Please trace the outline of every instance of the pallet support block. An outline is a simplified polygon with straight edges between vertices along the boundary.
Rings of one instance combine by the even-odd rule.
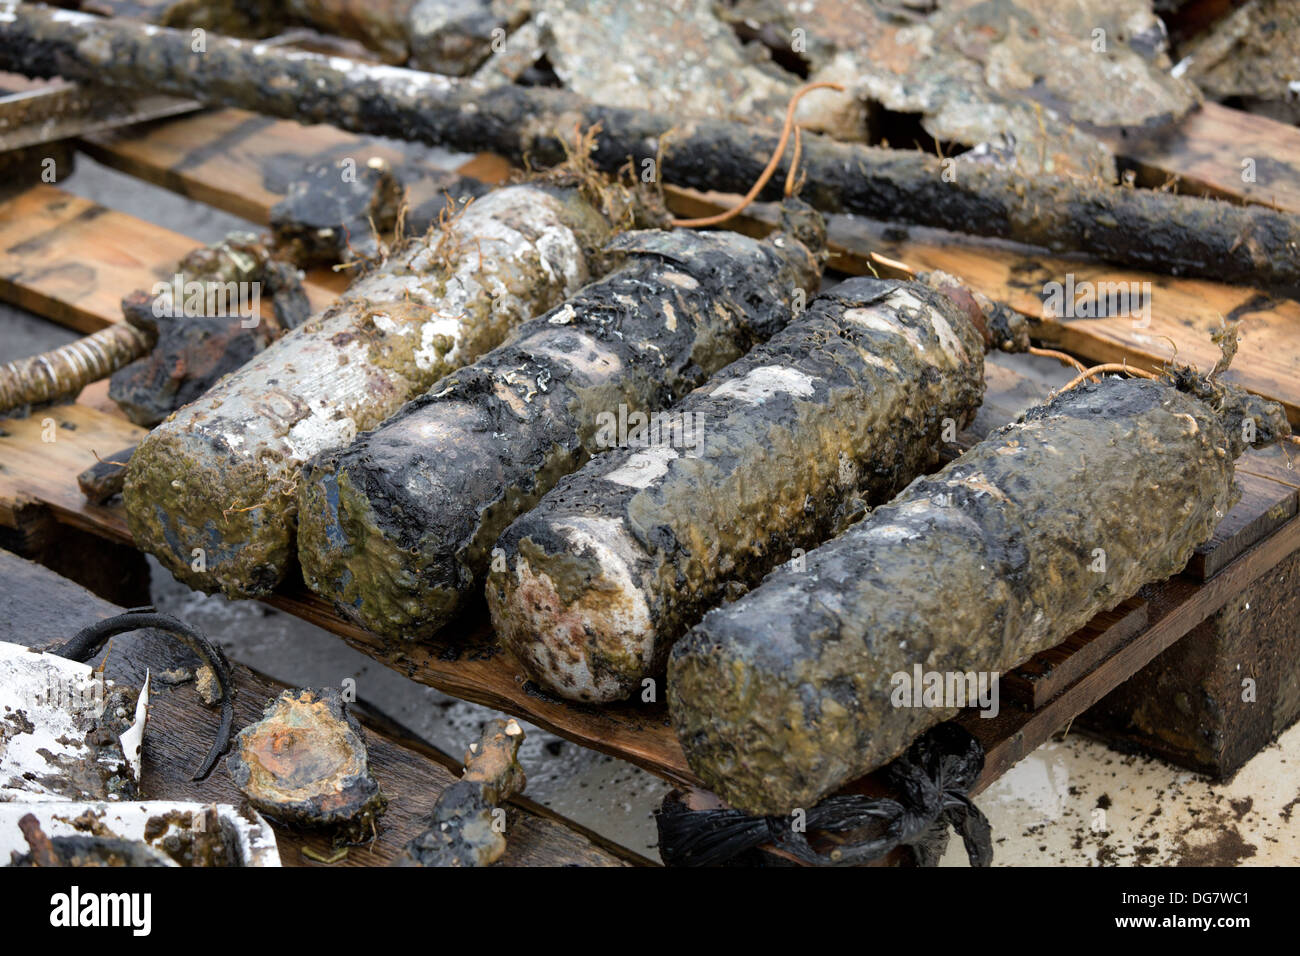
[[[1079,718],[1078,725],[1119,749],[1145,752],[1218,779],[1227,779],[1300,717],[1300,550],[1295,551],[1236,595],[1217,611]]]

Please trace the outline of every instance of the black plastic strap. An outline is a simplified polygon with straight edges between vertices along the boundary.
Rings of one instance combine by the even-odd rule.
[[[656,816],[661,857],[668,866],[713,866],[738,863],[763,844],[770,844],[805,864],[823,866],[859,865],[880,859],[898,847],[908,848],[918,866],[935,866],[947,848],[949,827],[961,834],[971,866],[988,866],[992,860],[991,826],[968,795],[984,765],[984,748],[971,734],[956,724],[945,722],[918,738],[904,755],[887,766],[882,773],[897,797],[832,796],[807,811],[798,828],[790,815],[757,817],[734,810],[691,810],[674,799],[667,799]],[[821,853],[808,842],[806,832],[847,833],[861,831],[865,834],[858,840]]]

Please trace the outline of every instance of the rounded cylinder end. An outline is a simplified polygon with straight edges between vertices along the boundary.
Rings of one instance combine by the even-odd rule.
[[[526,517],[503,537],[486,590],[493,624],[499,637],[536,679],[566,699],[600,703],[622,700],[635,692],[652,674],[656,636],[645,595],[636,584],[635,570],[626,535],[616,529],[586,527],[581,519],[564,522],[548,521],[544,528],[531,528]]]
[[[294,499],[282,491],[281,482],[269,476],[263,468],[226,450],[218,441],[203,441],[197,431],[183,431],[168,421],[146,436],[132,456],[124,481],[123,495],[129,528],[137,545],[151,553],[180,580],[194,588],[239,599],[268,594],[282,578],[291,553]]]

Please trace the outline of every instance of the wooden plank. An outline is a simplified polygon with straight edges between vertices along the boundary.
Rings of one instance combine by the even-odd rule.
[[[264,226],[269,223],[269,211],[307,162],[353,157],[361,167],[372,155],[394,162],[405,161],[402,151],[326,126],[307,126],[239,110],[213,110],[171,120],[120,129],[83,138],[79,145],[97,161]]]
[[[999,684],[1005,696],[1029,710],[1038,709],[1113,654],[1118,648],[1138,635],[1148,625],[1147,603],[1139,598],[1130,598],[1111,611],[1102,612],[1086,625],[1059,645],[1037,655],[1020,667],[1000,678]]]
[[[353,159],[360,168],[373,158],[384,159],[405,178],[411,209],[436,195],[436,185],[420,175],[422,171],[454,172],[487,181],[501,182],[509,168],[503,159],[473,160],[457,167],[450,154],[412,143],[399,143],[345,132],[328,125],[305,125],[236,109],[222,109],[90,135],[78,141],[83,150],[106,165],[262,225],[268,225],[270,209],[309,164]]]
[[[1116,155],[1136,165],[1139,185],[1159,187],[1172,175],[1178,176],[1178,192],[1222,197],[1300,213],[1300,129],[1266,117],[1207,102],[1175,126],[1143,137],[1127,136],[1111,143]],[[1245,160],[1253,160],[1252,178],[1243,178]]]
[[[227,773],[220,767],[200,784],[189,780],[196,755],[206,752],[215,728],[217,714],[198,705],[192,683],[169,686],[158,675],[175,668],[194,665],[186,653],[146,632],[115,637],[107,657],[107,676],[139,685],[148,667],[155,679],[146,734],[142,786],[148,798],[241,804],[242,796]],[[341,866],[387,865],[421,829],[421,822],[441,793],[459,775],[459,760],[423,742],[414,747],[407,731],[398,740],[384,730],[396,726],[364,705],[354,709],[365,730],[371,770],[390,802],[374,843],[351,849]],[[0,551],[0,639],[43,649],[67,639],[79,627],[122,610],[45,568]],[[497,866],[617,866],[650,862],[585,832],[557,815],[521,798],[507,817],[507,852]],[[287,686],[236,663],[236,730],[260,719],[263,706]],[[307,848],[328,856],[329,837],[273,824],[285,866],[316,865],[302,854]]]
[[[566,701],[553,696],[530,680],[512,656],[498,643],[485,620],[467,622],[427,644],[388,642],[339,617],[328,604],[298,586],[268,596],[266,603],[324,628],[375,660],[412,679],[454,696],[518,716],[579,744],[623,759],[675,783],[699,786],[699,781],[689,768],[669,721],[661,690],[657,702],[632,701],[600,707]]]
[[[181,234],[115,211],[50,185],[37,185],[0,204],[0,247],[4,252],[0,273],[0,294],[6,301],[88,334],[121,320],[120,299],[137,288],[147,288],[174,275],[177,259],[201,244]]]
[[[202,243],[181,234],[71,194],[51,185],[37,185],[0,204],[0,249],[4,250],[4,265],[0,267],[0,298],[78,331],[90,333],[122,320],[121,298],[136,289],[150,289],[157,281],[172,281],[179,259]],[[347,285],[348,277],[328,270],[313,270],[302,285],[313,310],[325,309]],[[269,297],[261,303],[265,315],[271,315]]]
[[[132,542],[120,504],[94,505],[87,502],[76,483],[76,475],[102,457],[138,443],[147,432],[123,418],[104,413],[79,404],[50,406],[24,418],[0,418],[0,523],[14,528],[26,508],[38,503],[55,513],[60,521],[126,543]]]
[[[1298,508],[1297,489],[1268,478],[1241,471],[1237,476],[1237,483],[1242,492],[1242,500],[1225,515],[1209,541],[1197,548],[1186,571],[1190,576],[1203,581],[1218,573],[1236,556],[1296,515]]]

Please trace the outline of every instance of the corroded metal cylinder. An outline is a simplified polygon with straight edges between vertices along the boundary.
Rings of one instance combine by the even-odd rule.
[[[674,648],[669,665],[668,697],[674,724],[692,768],[737,809],[772,815],[811,806],[842,784],[899,756],[919,733],[957,713],[945,700],[920,705],[894,696],[899,673],[1003,673],[1064,638],[1144,585],[1177,574],[1234,501],[1233,460],[1244,448],[1243,435],[1272,436],[1289,432],[1279,407],[1187,375],[1182,382],[1212,401],[1201,401],[1165,382],[1112,379],[1074,389],[1001,429],[939,472],[916,480],[903,493],[839,537],[808,554],[804,568],[783,567],[738,601],[709,614]],[[1247,411],[1259,422],[1242,428]]]
[[[293,554],[299,468],[312,455],[350,443],[358,433],[375,427],[446,374],[497,346],[515,325],[551,307],[590,280],[598,251],[614,232],[610,220],[574,187],[522,185],[501,189],[469,205],[460,215],[407,246],[353,284],[335,305],[277,341],[149,434],[132,457],[124,492],[129,525],[138,545],[156,555],[177,577],[196,588],[245,597],[266,593],[280,581]]]
[[[377,634],[406,639],[429,638],[480,592],[492,548],[501,530],[609,440],[604,422],[663,408],[788,323],[795,302],[816,290],[818,260],[791,231],[760,241],[729,232],[649,232],[624,234],[607,251],[627,257],[623,265],[546,314],[522,325],[507,343],[445,379],[376,430],[309,463],[300,488],[299,558],[307,585]],[[797,215],[816,219],[814,247],[821,237],[820,216],[805,207]]]
[[[755,583],[773,567],[828,538],[861,502],[882,502],[937,461],[945,425],[954,433],[974,414],[983,393],[983,341],[971,322],[947,297],[917,283],[855,278],[813,301],[806,314],[676,405],[669,414],[695,433],[695,442],[662,442],[610,451],[558,483],[533,511],[519,518],[501,537],[502,567],[494,566],[487,592],[496,631],[538,680],[571,700],[608,701],[625,697],[661,672],[671,644],[711,606]]]

